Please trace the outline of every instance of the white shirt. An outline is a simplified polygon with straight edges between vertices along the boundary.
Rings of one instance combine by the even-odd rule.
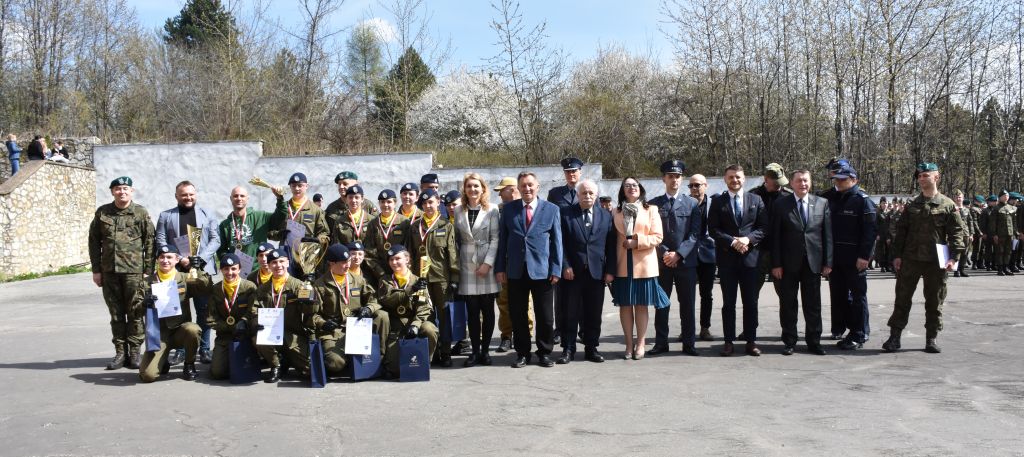
[[[733,193],[731,190],[727,191],[730,197],[730,205],[732,205],[738,196],[738,204],[742,211],[744,204],[744,193],[742,188],[739,192]]]

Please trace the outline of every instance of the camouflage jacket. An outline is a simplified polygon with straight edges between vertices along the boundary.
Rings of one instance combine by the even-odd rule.
[[[152,272],[154,263],[154,246],[155,228],[149,215],[144,207],[133,202],[123,209],[119,209],[112,202],[101,206],[95,212],[94,218],[90,225],[88,242],[92,273],[127,273],[142,274]]]

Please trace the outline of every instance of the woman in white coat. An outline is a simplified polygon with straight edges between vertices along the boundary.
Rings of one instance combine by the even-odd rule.
[[[497,205],[490,204],[488,200],[488,188],[483,178],[478,173],[467,173],[463,180],[461,203],[455,211],[454,221],[459,249],[460,273],[459,294],[467,303],[467,316],[472,353],[463,365],[469,367],[479,364],[484,365],[491,365],[489,349],[495,323],[495,298],[500,289],[493,272],[493,267],[498,247],[499,227],[499,215]]]

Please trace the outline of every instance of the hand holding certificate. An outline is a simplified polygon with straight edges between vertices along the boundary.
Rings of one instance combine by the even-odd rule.
[[[939,267],[951,271],[958,269],[958,262],[951,258],[949,246],[945,244],[936,244],[936,249]],[[953,262],[952,267],[948,266],[949,262]]]
[[[373,320],[370,318],[360,318],[350,317],[346,319],[345,354],[356,355],[369,355],[371,352],[371,344],[373,335],[372,330],[372,324]]]
[[[283,308],[258,308],[257,324],[263,326],[263,329],[258,331],[256,338],[256,345],[262,345],[279,346],[283,344],[283,329],[284,319]]]
[[[180,316],[182,313],[178,288],[176,281],[172,280],[170,281],[153,283],[151,286],[152,294],[156,297],[155,304],[159,318],[163,318],[176,316]]]

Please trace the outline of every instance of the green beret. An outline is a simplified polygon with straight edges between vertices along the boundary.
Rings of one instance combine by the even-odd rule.
[[[357,174],[351,171],[343,171],[338,174],[334,180],[336,184],[345,179],[358,180]]]
[[[976,194],[975,198],[974,196],[974,200],[978,202],[983,203],[985,200],[984,196],[979,194]]]
[[[1010,199],[1020,200],[1022,199],[1022,195],[1019,193],[1015,191],[1011,192],[1009,194]]]
[[[916,170],[920,172],[924,172],[939,171],[939,168],[937,164],[932,162],[925,162],[917,164]]]
[[[109,188],[112,188],[124,185],[131,187],[133,186],[133,182],[131,178],[127,176],[122,176],[111,181]]]

